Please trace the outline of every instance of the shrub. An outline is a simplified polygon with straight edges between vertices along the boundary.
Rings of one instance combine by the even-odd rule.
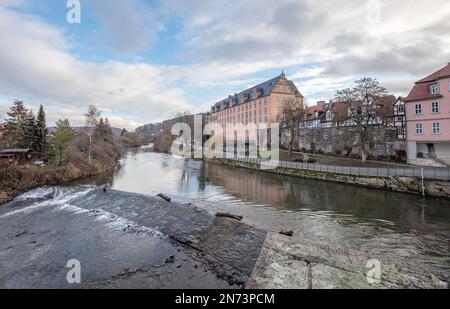
[[[395,154],[392,159],[397,162],[406,162],[407,160],[407,152],[404,150],[396,150]]]

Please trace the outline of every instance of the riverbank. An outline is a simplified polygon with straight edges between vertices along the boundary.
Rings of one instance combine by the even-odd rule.
[[[52,185],[59,185],[86,178],[102,174],[115,169],[119,160],[117,159],[105,163],[95,162],[89,165],[77,166],[72,163],[69,163],[63,166],[48,166],[44,167],[30,166],[20,166],[4,165],[0,167],[0,205],[10,201],[15,197],[20,194],[38,187]]]
[[[422,187],[422,181],[416,177],[403,177],[399,176],[393,177],[371,176],[364,176],[340,174],[331,172],[306,170],[307,169],[298,169],[282,167],[278,167],[273,169],[261,169],[261,165],[253,163],[226,159],[214,159],[212,162],[232,167],[249,169],[261,172],[282,175],[298,177],[309,179],[332,182],[351,185],[367,187],[375,189],[421,195],[425,192],[426,196],[436,197],[450,199],[450,182],[446,181],[429,180],[425,180]]]

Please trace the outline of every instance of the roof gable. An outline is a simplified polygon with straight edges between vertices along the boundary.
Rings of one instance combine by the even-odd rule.
[[[450,62],[447,66],[422,79],[416,82],[416,84],[421,83],[427,83],[436,81],[441,78],[448,77],[450,77]]]
[[[233,106],[250,101],[256,99],[270,95],[274,90],[275,87],[280,80],[281,79],[286,79],[284,72],[278,76],[267,81],[230,96],[227,98],[218,102],[213,105],[213,112],[229,108],[230,106],[230,99]],[[300,92],[292,81],[288,80],[286,81],[291,88],[293,93],[297,96],[304,98]],[[254,95],[256,89],[256,98]],[[241,101],[243,98],[243,102]]]
[[[439,98],[442,96],[439,94],[430,94],[430,85],[436,82],[440,79],[446,78],[450,78],[450,62],[447,66],[420,80],[416,82],[413,88],[405,99],[405,102],[412,101],[423,100],[427,100]]]

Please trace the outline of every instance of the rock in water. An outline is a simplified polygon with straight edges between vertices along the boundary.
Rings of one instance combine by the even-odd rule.
[[[293,231],[291,230],[287,231],[281,231],[280,234],[283,235],[291,237],[293,236]]]
[[[165,195],[161,193],[157,195],[159,197],[165,200],[170,203],[171,202],[171,198],[166,195]]]

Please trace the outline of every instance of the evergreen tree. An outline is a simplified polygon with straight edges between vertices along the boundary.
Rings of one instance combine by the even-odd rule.
[[[61,165],[65,157],[67,149],[71,141],[76,134],[72,127],[67,119],[63,120],[59,119],[56,123],[56,128],[54,133],[50,136],[49,141],[51,149],[51,154],[57,164]]]
[[[108,119],[106,119],[100,118],[95,128],[94,132],[94,136],[95,140],[99,140],[107,142],[112,142],[112,138],[113,138],[112,134],[112,130],[109,123]]]
[[[26,134],[28,111],[24,105],[23,101],[16,100],[13,105],[7,113],[8,117],[9,117],[6,121],[6,126],[7,132],[5,138],[7,147],[12,148],[18,147],[21,148],[27,148]]]
[[[37,116],[36,129],[36,151],[39,152],[43,153],[47,153],[48,149],[48,140],[47,142],[48,130],[46,124],[46,118],[44,110],[42,105],[41,105]]]
[[[30,149],[36,152],[37,136],[37,132],[36,119],[34,114],[32,110],[29,110],[26,117],[25,121],[24,132],[24,138],[23,143],[20,147]]]
[[[105,127],[106,127],[105,131],[106,135],[108,138],[108,140],[112,141],[113,137],[113,134],[111,126],[107,117],[105,120]]]

